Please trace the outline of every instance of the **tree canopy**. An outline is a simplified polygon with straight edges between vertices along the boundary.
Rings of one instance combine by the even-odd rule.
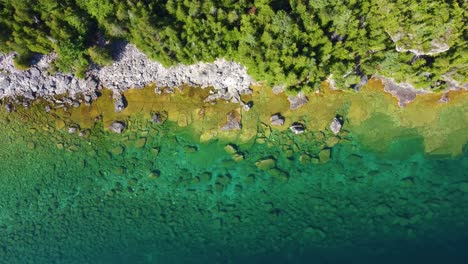
[[[316,89],[320,82],[331,76],[339,88],[357,87],[361,79],[376,73],[422,87],[436,89],[444,88],[444,75],[449,76],[459,82],[466,82],[467,58],[466,12],[468,5],[466,1],[426,0],[417,2],[406,0],[272,0],[219,0],[142,0],[64,0],[59,2],[50,0],[0,0],[0,52],[16,51],[18,55],[15,61],[18,66],[26,67],[31,56],[36,53],[57,52],[56,68],[61,71],[71,71],[82,77],[91,62],[101,65],[110,64],[109,42],[124,39],[136,45],[150,57],[166,65],[178,63],[188,64],[200,61],[210,61],[223,57],[242,63],[256,80],[265,80],[270,85],[282,84],[294,90]]]

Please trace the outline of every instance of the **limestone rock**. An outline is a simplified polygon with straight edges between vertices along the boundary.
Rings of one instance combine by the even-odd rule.
[[[300,92],[295,96],[288,96],[288,99],[290,103],[290,109],[293,110],[297,109],[303,105],[308,102],[308,98],[306,97],[304,93]]]
[[[330,128],[332,132],[336,135],[339,133],[342,127],[343,123],[342,118],[341,119],[338,115],[337,117],[335,117],[330,125]]]
[[[8,102],[9,103],[5,104],[5,110],[9,113],[11,113],[13,111],[13,107],[12,103]]]
[[[273,93],[277,95],[283,92],[284,92],[284,91],[286,87],[283,85],[277,85],[272,88]]]
[[[120,121],[115,121],[117,122],[113,122],[109,127],[109,130],[115,133],[121,134],[119,133],[121,133],[125,130],[126,126],[125,123],[124,123]]]
[[[154,82],[158,87],[167,87],[169,92],[173,92],[175,87],[179,87],[186,84],[203,88],[213,87],[213,91],[208,100],[222,99],[240,103],[240,95],[251,93],[250,85],[254,82],[253,78],[247,74],[247,69],[238,63],[220,58],[211,63],[204,63],[200,62],[192,65],[179,65],[167,68],[161,64],[150,59],[134,45],[121,42],[112,45],[117,58],[111,65],[103,67],[97,67],[89,69],[84,79],[80,79],[71,73],[56,72],[49,75],[48,71],[58,54],[54,53],[46,55],[37,56],[34,63],[29,69],[24,71],[16,69],[13,62],[16,55],[15,53],[4,54],[0,53],[0,95],[0,99],[7,97],[25,96],[32,99],[40,97],[51,98],[56,95],[69,94],[74,97],[79,94],[83,96],[85,104],[89,105],[91,101],[97,99],[96,92],[104,87],[108,88],[118,95],[131,88],[142,88]],[[115,111],[120,113],[126,106],[125,97],[115,96]],[[76,101],[71,105],[77,105]]]
[[[305,128],[303,124],[298,123],[294,123],[291,127],[290,125],[290,130],[295,134],[300,134],[304,132],[305,132]]]
[[[227,130],[225,131],[232,130],[240,130],[242,126],[241,123],[240,117],[238,114],[237,116],[234,110],[227,115],[227,123],[220,129],[223,130]]]
[[[444,93],[441,97],[438,102],[441,103],[449,103],[450,101],[450,99],[448,95],[446,94],[448,93]]]
[[[112,154],[116,155],[120,155],[124,152],[124,148],[121,146],[117,146],[115,147],[111,150]]]
[[[120,94],[114,94],[114,111],[118,113],[119,112],[120,112],[127,107],[127,102],[124,96]]]
[[[77,132],[79,129],[79,127],[75,125],[71,126],[68,128],[68,133],[72,134]]]
[[[271,125],[283,126],[282,125],[284,124],[285,120],[285,118],[278,113],[276,114],[275,114],[270,117]]]
[[[375,76],[380,79],[381,79],[384,85],[384,91],[391,93],[398,101],[400,107],[403,107],[415,100],[418,94],[423,94],[430,93],[430,91],[421,90],[417,89],[408,83],[398,83],[393,79],[380,76]]]
[[[166,121],[168,116],[167,113],[168,112],[155,112],[157,113],[153,113],[152,116],[151,121],[156,124],[162,124]]]

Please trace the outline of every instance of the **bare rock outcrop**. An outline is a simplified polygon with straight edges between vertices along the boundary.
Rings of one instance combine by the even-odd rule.
[[[56,102],[51,98],[57,95],[67,95],[72,105],[77,101],[88,104],[97,97],[95,93],[105,87],[111,89],[113,93],[119,95],[131,88],[141,88],[154,82],[159,87],[166,87],[172,90],[185,84],[203,88],[212,87],[213,91],[208,100],[224,99],[241,104],[240,95],[251,93],[250,85],[255,81],[247,73],[246,68],[237,63],[223,59],[218,59],[211,63],[197,63],[193,65],[184,65],[180,64],[172,67],[166,68],[160,63],[153,61],[131,44],[117,45],[116,60],[109,66],[101,67],[93,66],[87,73],[85,79],[80,79],[69,73],[48,73],[52,62],[57,56],[53,54],[37,56],[34,60],[32,66],[26,70],[19,70],[14,67],[13,60],[16,55],[15,53],[5,54],[0,54],[0,99],[7,97],[15,99],[22,96],[27,100],[33,100],[40,97]],[[121,111],[125,106],[124,98],[116,96],[116,112]]]
[[[418,94],[423,94],[430,93],[432,92],[420,89],[414,88],[411,84],[407,83],[396,83],[394,79],[382,77],[383,76],[375,76],[379,79],[383,81],[384,87],[384,91],[391,93],[398,101],[399,107],[403,107],[415,100]]]

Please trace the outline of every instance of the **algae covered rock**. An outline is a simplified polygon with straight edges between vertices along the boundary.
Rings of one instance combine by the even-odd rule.
[[[161,173],[160,172],[159,170],[154,170],[150,172],[147,177],[149,179],[155,179],[159,178]]]
[[[286,172],[280,169],[276,168],[271,168],[273,169],[268,170],[268,172],[270,175],[272,177],[277,180],[282,181],[287,181],[289,178],[289,174]]]
[[[331,157],[331,149],[327,149],[329,148],[325,149],[324,149],[319,152],[319,160],[321,163],[325,163],[329,161]]]
[[[230,130],[240,130],[242,127],[241,122],[241,118],[237,111],[231,111],[231,112],[227,114],[227,122],[222,128],[221,126],[221,130],[229,131]]]
[[[150,151],[152,155],[156,157],[157,156],[158,156],[160,152],[160,148],[158,147],[152,147]]]
[[[167,112],[163,111],[162,112],[158,112],[152,113],[151,117],[151,121],[156,124],[162,124],[167,120],[168,116]]]
[[[147,139],[144,137],[137,139],[134,143],[135,148],[143,148],[146,144]]]
[[[336,137],[331,137],[327,139],[325,143],[327,147],[331,148],[332,147],[339,143],[340,141],[340,139]]]
[[[239,162],[244,160],[244,155],[240,153],[237,153],[232,156],[232,157],[234,161]]]
[[[224,149],[226,152],[227,153],[231,155],[235,154],[236,152],[237,154],[237,146],[233,144],[229,144],[225,146]]]
[[[256,167],[262,170],[269,170],[275,167],[276,165],[276,160],[272,158],[266,158],[259,160],[255,163]]]

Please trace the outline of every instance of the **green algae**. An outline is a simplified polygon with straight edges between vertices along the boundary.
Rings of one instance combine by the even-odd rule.
[[[269,98],[255,90],[253,109],[242,113],[243,131],[219,132],[227,113],[239,107],[234,104],[221,102],[212,106],[194,98],[196,90],[181,95],[167,95],[165,99],[150,98],[138,106],[131,93],[126,94],[130,107],[122,113],[113,113],[110,101],[100,100],[90,108],[75,109],[67,113],[59,110],[46,114],[40,103],[7,115],[1,111],[0,188],[0,255],[6,263],[127,263],[276,262],[333,263],[356,262],[409,263],[417,261],[462,263],[467,257],[461,249],[467,241],[468,194],[468,151],[462,147],[466,142],[466,101],[453,98],[450,104],[427,109],[400,109],[389,103],[395,99],[371,89],[362,95],[325,91],[317,96],[309,95],[310,103],[294,112],[290,111],[285,96]],[[269,115],[280,111],[287,119],[287,125],[299,119],[309,128],[303,134],[295,135],[286,128],[268,127]],[[335,114],[345,115],[346,123],[337,137],[327,127]],[[122,134],[114,134],[105,129],[112,120],[125,120],[129,128]],[[150,111],[169,111],[168,121],[161,125],[150,122]],[[445,138],[438,144],[442,155],[427,154],[429,140],[436,140],[438,135]],[[68,125],[78,125],[87,132],[83,135],[67,133]],[[381,102],[368,107],[361,107],[370,97]],[[202,138],[208,132],[214,133],[212,137]]]

